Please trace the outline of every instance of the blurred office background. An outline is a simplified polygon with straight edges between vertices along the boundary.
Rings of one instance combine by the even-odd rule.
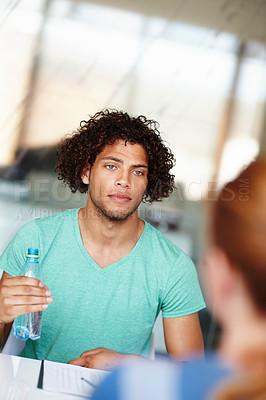
[[[265,108],[266,84],[266,0],[83,0],[2,0],[0,6],[0,254],[21,225],[34,218],[42,217],[74,207],[83,207],[87,195],[73,194],[58,180],[54,170],[57,143],[66,135],[74,131],[82,120],[104,108],[113,108],[126,111],[134,115],[142,114],[159,122],[163,138],[174,151],[176,159],[174,172],[178,189],[169,199],[151,206],[143,205],[139,215],[152,223],[192,257],[200,274],[202,256],[206,242],[206,229],[207,221],[206,204],[214,200],[215,191],[266,148],[266,119]],[[219,330],[207,310],[200,314],[206,347],[216,347]],[[157,352],[165,353],[160,319],[155,327],[155,343]]]

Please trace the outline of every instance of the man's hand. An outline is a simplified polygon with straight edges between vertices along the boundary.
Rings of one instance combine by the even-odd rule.
[[[107,370],[124,361],[130,359],[141,358],[135,355],[118,353],[118,352],[104,348],[95,348],[97,349],[90,350],[85,352],[79,357],[73,360],[69,361],[69,365],[70,364],[96,369]]]
[[[4,272],[0,284],[0,324],[2,325],[11,323],[18,316],[28,313],[45,310],[53,300],[50,296],[51,294],[47,286],[44,286],[43,283],[36,279],[22,276],[13,277]]]

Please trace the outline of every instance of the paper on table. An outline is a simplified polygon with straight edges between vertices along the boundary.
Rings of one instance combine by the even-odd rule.
[[[91,396],[97,385],[107,376],[108,372],[100,370],[86,368],[78,366],[48,361],[44,361],[43,385],[43,389],[45,390],[63,393],[72,394],[83,397],[87,398]]]

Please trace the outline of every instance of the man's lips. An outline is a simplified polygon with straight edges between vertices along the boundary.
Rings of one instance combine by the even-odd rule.
[[[128,194],[124,193],[112,193],[114,194],[110,194],[108,197],[118,202],[125,203],[123,202],[127,202],[131,200],[131,198]]]

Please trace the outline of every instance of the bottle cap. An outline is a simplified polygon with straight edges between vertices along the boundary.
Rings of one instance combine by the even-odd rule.
[[[34,248],[29,248],[28,250],[27,257],[32,257],[36,258],[39,257],[39,250]]]

